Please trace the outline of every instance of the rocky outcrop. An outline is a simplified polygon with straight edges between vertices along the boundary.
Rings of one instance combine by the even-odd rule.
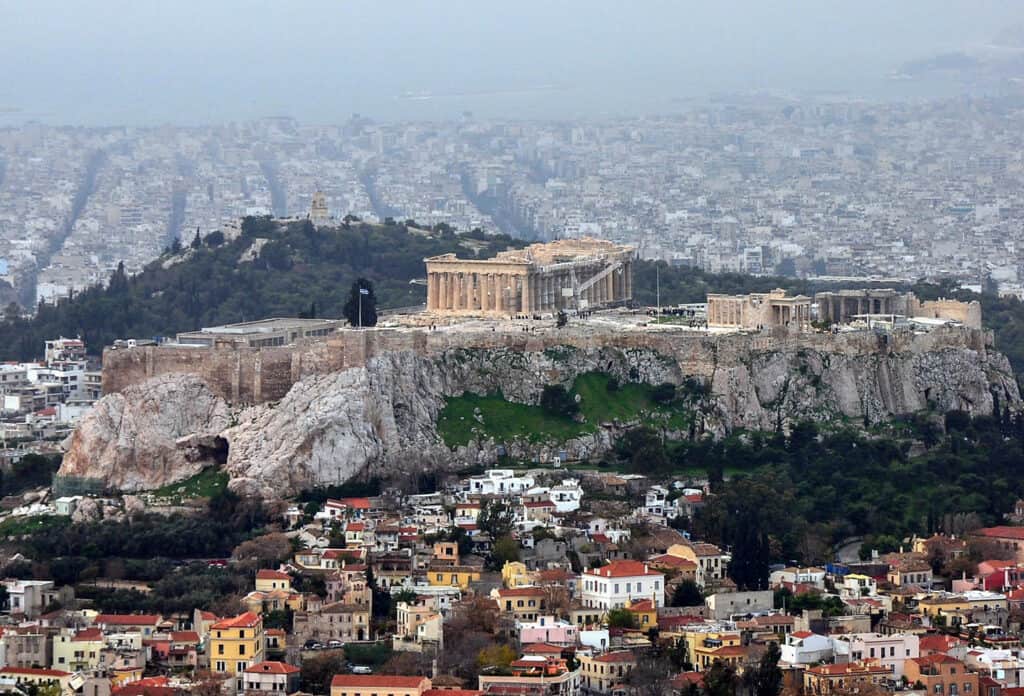
[[[81,421],[66,443],[66,452],[58,476],[102,481],[106,487],[126,491],[153,489],[194,475],[211,462],[197,455],[196,450],[178,446],[177,440],[206,434],[215,436],[229,426],[229,409],[227,403],[215,396],[199,378],[191,375],[165,375],[103,398]]]
[[[594,459],[606,453],[620,430],[615,424],[567,442],[552,443],[476,441],[452,451],[441,442],[435,426],[446,396],[497,393],[512,401],[536,403],[545,383],[570,383],[577,375],[602,370],[623,381],[674,382],[695,378],[710,388],[694,418],[697,431],[720,435],[735,429],[773,429],[803,419],[826,420],[840,418],[856,423],[871,423],[927,408],[989,414],[997,407],[1017,411],[1022,404],[1008,360],[985,344],[983,333],[966,330],[882,339],[871,333],[850,337],[810,336],[772,338],[737,336],[676,340],[669,336],[644,337],[604,335],[593,341],[578,339],[512,346],[490,339],[482,344],[464,343],[438,351],[392,350],[377,352],[355,366],[299,379],[281,400],[238,409],[229,428],[228,405],[209,391],[199,377],[164,375],[104,398],[73,435],[61,474],[99,478],[122,491],[151,488],[192,475],[226,443],[226,465],[233,490],[272,498],[287,496],[314,485],[342,482],[361,471],[394,477],[419,470],[451,468],[496,461],[500,448],[513,457],[546,461],[563,449],[572,459]]]

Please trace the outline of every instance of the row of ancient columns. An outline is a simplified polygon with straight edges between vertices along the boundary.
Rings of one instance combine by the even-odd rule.
[[[801,327],[810,321],[810,303],[803,303],[799,304],[772,304],[772,323],[781,326],[788,326]]]
[[[744,317],[743,308],[744,300],[731,298],[709,298],[707,321],[709,325],[718,326],[742,326]]]
[[[893,297],[840,297],[829,297],[824,301],[819,301],[819,315],[822,320],[832,323],[844,323],[850,320],[854,315],[875,314],[890,314],[895,313]]]
[[[508,313],[542,311],[553,311],[573,305],[570,297],[563,297],[563,289],[572,289],[572,277],[568,271],[545,273],[532,272],[525,274],[489,273],[466,271],[440,272],[428,272],[427,310],[432,311],[452,311]],[[592,307],[630,299],[632,295],[632,282],[631,269],[627,263],[623,269],[612,272],[580,293],[580,298]]]
[[[499,313],[517,311],[517,300],[515,296],[518,276],[512,274],[461,272],[434,272],[428,274],[428,310],[437,311],[497,312]]]

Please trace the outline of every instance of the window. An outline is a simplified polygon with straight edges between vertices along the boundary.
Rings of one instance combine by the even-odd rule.
[[[972,693],[972,685],[970,682],[967,682],[963,683],[963,693],[968,694]]]
[[[246,645],[243,644],[239,645],[239,655],[245,655],[245,646]]]
[[[217,654],[220,655],[224,655],[225,650],[224,649],[224,644],[220,643],[222,644],[218,644],[218,650]]]
[[[934,685],[934,693],[937,694],[942,694],[943,692],[943,685],[940,683],[938,683]]]

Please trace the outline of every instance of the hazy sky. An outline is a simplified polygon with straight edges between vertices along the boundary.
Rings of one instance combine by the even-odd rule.
[[[49,122],[87,125],[218,122],[272,115],[292,115],[305,122],[341,122],[355,111],[380,119],[447,117],[469,108],[482,115],[575,117],[665,111],[676,98],[753,88],[868,91],[901,61],[984,43],[1005,27],[1024,22],[1024,3],[1017,0],[719,0],[691,1],[515,0],[369,0],[242,2],[223,0],[102,0],[0,0],[0,111],[9,111],[0,123],[35,118]],[[433,98],[412,100],[399,95],[426,92]]]

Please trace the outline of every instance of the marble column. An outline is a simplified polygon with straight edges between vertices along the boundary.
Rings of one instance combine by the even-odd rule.
[[[530,304],[531,300],[530,293],[530,278],[529,273],[520,277],[521,297],[520,301],[521,305],[520,312],[527,313],[530,311]]]

